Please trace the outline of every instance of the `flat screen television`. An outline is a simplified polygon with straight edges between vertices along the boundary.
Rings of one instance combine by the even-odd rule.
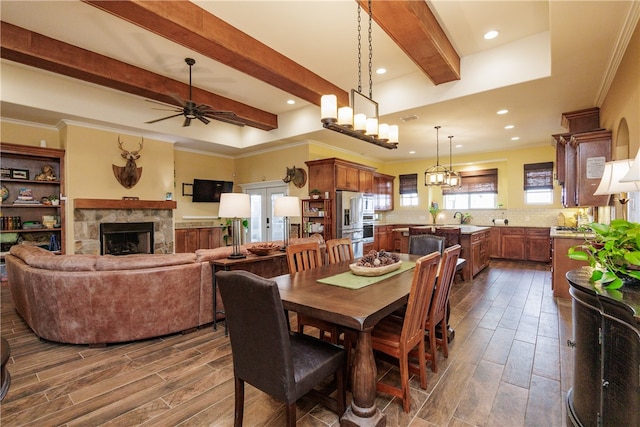
[[[220,202],[221,193],[228,193],[233,191],[233,182],[212,180],[194,179],[193,183],[192,202]]]

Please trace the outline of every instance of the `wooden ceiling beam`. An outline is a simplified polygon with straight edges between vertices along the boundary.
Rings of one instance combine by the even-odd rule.
[[[188,85],[105,56],[59,41],[2,21],[0,31],[0,57],[27,65],[97,84],[165,103],[174,105],[177,103],[167,93],[188,94]],[[233,111],[239,117],[239,123],[268,131],[278,127],[276,115],[224,97],[193,87],[193,98],[200,104],[207,104],[218,110]]]
[[[460,80],[460,58],[425,1],[407,0],[372,0],[372,18],[380,26],[429,78],[436,85],[457,80]],[[362,7],[368,14],[368,0],[356,0]]]
[[[349,93],[345,91],[276,51],[189,1],[142,1],[82,0],[87,3],[201,54],[280,89],[297,97],[319,106],[322,94],[336,94],[339,105],[349,105]]]

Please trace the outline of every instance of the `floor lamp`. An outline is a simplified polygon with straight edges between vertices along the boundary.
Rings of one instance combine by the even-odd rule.
[[[618,195],[618,200],[622,206],[622,219],[627,220],[627,214],[628,192],[640,191],[640,181],[632,182],[620,182],[629,172],[632,162],[631,158],[617,161],[606,162],[604,168],[602,179],[594,195]]]
[[[249,194],[237,193],[222,193],[221,195],[218,216],[222,218],[232,218],[232,233],[233,249],[232,254],[227,257],[230,259],[238,259],[247,257],[246,255],[240,252],[241,220],[243,218],[249,218],[251,214],[250,198]]]
[[[274,216],[284,217],[284,240],[282,250],[286,250],[286,248],[290,243],[289,233],[290,235],[290,217],[295,216],[301,216],[300,202],[299,198],[294,196],[283,196],[275,199],[274,212]]]

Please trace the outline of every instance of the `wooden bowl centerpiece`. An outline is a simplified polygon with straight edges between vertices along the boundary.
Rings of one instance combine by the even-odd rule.
[[[378,251],[372,250],[361,258],[356,263],[350,264],[350,270],[355,275],[372,277],[382,275],[399,269],[402,263],[397,254],[391,253],[384,251]]]
[[[262,256],[267,255],[272,252],[280,249],[280,246],[272,243],[259,243],[254,245],[247,247],[247,250],[251,253],[258,256]]]

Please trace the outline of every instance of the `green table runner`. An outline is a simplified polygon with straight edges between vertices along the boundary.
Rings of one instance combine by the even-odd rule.
[[[359,289],[381,281],[394,275],[399,274],[415,267],[415,262],[403,261],[399,269],[389,273],[379,276],[372,277],[362,276],[358,276],[349,271],[332,276],[317,280],[320,283],[338,286],[353,289]]]

